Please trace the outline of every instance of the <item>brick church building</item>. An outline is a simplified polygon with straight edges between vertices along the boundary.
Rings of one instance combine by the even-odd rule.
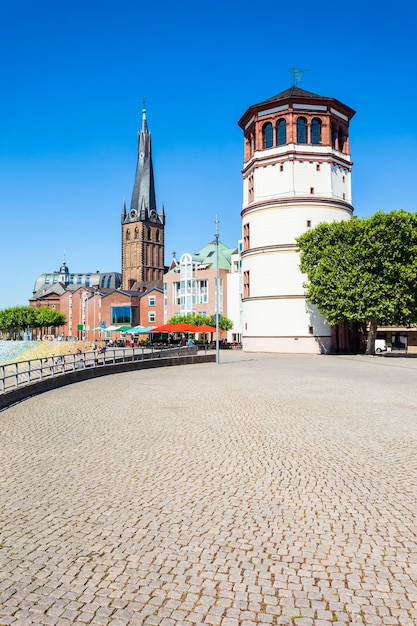
[[[158,213],[156,201],[152,157],[151,136],[148,129],[146,112],[143,108],[141,129],[138,136],[138,157],[131,201],[129,211],[124,203],[121,216],[122,236],[121,254],[122,258],[122,272],[71,272],[64,260],[59,270],[43,273],[37,278],[29,305],[39,308],[46,306],[61,311],[66,316],[67,322],[58,332],[66,337],[75,337],[79,339],[96,340],[101,334],[95,329],[101,326],[120,325],[161,325],[164,320],[163,286],[164,264],[164,237],[165,217],[163,205]]]

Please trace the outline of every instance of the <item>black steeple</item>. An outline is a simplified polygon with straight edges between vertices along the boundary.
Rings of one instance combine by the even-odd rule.
[[[153,168],[152,157],[151,136],[148,130],[146,114],[146,108],[142,109],[142,126],[138,138],[138,155],[136,172],[130,208],[129,212],[124,221],[153,221],[158,217],[156,206]]]

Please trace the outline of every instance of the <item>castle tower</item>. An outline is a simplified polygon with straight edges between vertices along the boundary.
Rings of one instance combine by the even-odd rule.
[[[154,179],[152,159],[151,138],[147,125],[146,110],[142,109],[142,126],[138,138],[138,156],[136,172],[130,207],[128,212],[124,203],[121,217],[122,229],[122,289],[127,290],[133,289],[142,291],[152,287],[162,288],[164,269],[164,230],[165,220],[163,205],[159,214],[157,210],[155,196]]]
[[[244,133],[243,206],[241,213],[243,234],[242,270],[243,286],[243,349],[250,351],[316,353],[328,351],[330,347],[331,329],[324,317],[320,315],[315,307],[306,302],[303,285],[305,278],[300,271],[295,239],[304,232],[320,223],[350,219],[353,212],[351,193],[351,173],[352,163],[349,152],[349,123],[355,112],[334,98],[320,96],[294,86],[265,101],[251,106],[238,122]]]

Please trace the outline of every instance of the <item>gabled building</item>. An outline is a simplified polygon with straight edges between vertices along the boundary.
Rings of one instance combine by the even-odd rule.
[[[176,314],[184,315],[193,313],[204,316],[214,315],[216,311],[216,286],[217,264],[218,258],[219,291],[218,298],[218,313],[228,316],[228,298],[230,294],[227,288],[228,276],[231,272],[233,256],[237,253],[237,248],[229,248],[219,241],[217,250],[216,242],[212,241],[194,254],[183,253],[178,262],[174,257],[168,272],[164,275],[164,317],[166,321]]]

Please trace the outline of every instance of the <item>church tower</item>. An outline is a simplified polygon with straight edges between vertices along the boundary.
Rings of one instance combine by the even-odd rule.
[[[163,204],[159,214],[156,206],[152,158],[151,137],[148,128],[145,107],[142,111],[142,126],[138,138],[138,158],[135,178],[130,207],[128,212],[124,202],[121,218],[122,228],[122,289],[143,291],[155,287],[162,288],[164,271],[164,234],[165,218]]]
[[[331,344],[331,329],[325,318],[305,298],[303,284],[305,280],[299,269],[299,257],[295,241],[298,236],[322,222],[348,220],[352,216],[351,179],[352,163],[349,150],[349,123],[355,112],[336,99],[315,94],[294,86],[263,102],[250,106],[238,123],[244,133],[243,206],[241,213],[243,236],[242,267],[243,291],[243,325],[242,344],[245,351],[317,353],[329,351]]]

